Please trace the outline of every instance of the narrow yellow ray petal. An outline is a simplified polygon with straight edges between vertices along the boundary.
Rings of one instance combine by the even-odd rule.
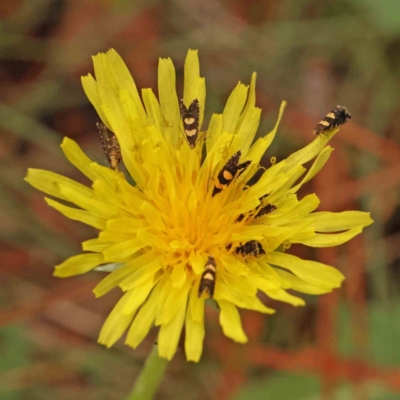
[[[182,304],[177,314],[171,322],[165,325],[161,325],[158,338],[159,356],[171,360],[175,353],[178,345],[185,317],[186,309]]]
[[[117,286],[128,276],[133,272],[138,269],[142,266],[150,263],[154,260],[155,254],[152,252],[147,252],[141,255],[140,255],[113,272],[108,275],[94,288],[93,292],[97,298],[105,294],[112,289]]]
[[[215,293],[214,298],[218,303],[221,301],[225,301],[235,306],[242,308],[253,310],[264,313],[270,314],[274,313],[274,310],[263,305],[256,296],[248,296],[243,294],[243,292],[239,291],[234,287],[227,284],[224,279],[218,279],[216,283]]]
[[[285,290],[281,288],[277,288],[275,289],[270,289],[266,292],[266,295],[275,300],[277,300],[291,304],[294,306],[304,306],[306,302],[302,299],[296,296],[290,294],[285,291]]]
[[[97,252],[101,253],[110,246],[110,243],[105,243],[98,239],[100,238],[93,238],[82,242],[82,250],[84,251]]]
[[[122,310],[123,314],[130,315],[134,314],[145,301],[149,295],[155,285],[157,284],[158,280],[156,281],[152,278],[146,280],[139,286],[133,288],[128,292],[132,293],[132,297],[124,306]]]
[[[145,246],[142,241],[136,238],[134,238],[115,244],[104,251],[104,258],[105,262],[115,262],[124,261],[128,256],[132,255],[143,248]]]
[[[105,345],[109,348],[121,337],[132,321],[135,310],[129,314],[123,313],[124,307],[132,301],[132,300],[137,293],[133,290],[124,294],[113,309],[107,318],[101,330],[99,335],[98,342]]]
[[[86,75],[88,76],[82,76],[81,81],[84,91],[89,100],[95,108],[97,113],[104,124],[109,128],[111,128],[110,124],[102,110],[102,105],[98,91],[97,83],[91,74]]]
[[[70,162],[86,176],[93,181],[97,179],[102,178],[102,175],[97,173],[98,172],[91,168],[93,161],[88,157],[87,157],[76,142],[66,137],[62,141],[61,147],[65,155]]]
[[[128,332],[125,343],[131,347],[136,348],[142,341],[147,335],[154,322],[155,317],[158,303],[159,301],[159,291],[160,293],[159,282],[153,290],[147,300],[143,305],[135,317],[131,326]]]
[[[339,129],[335,129],[322,135],[320,135],[311,143],[300,150],[296,152],[289,156],[286,160],[286,164],[283,171],[285,171],[291,168],[295,165],[304,164],[309,161],[316,157],[322,150],[331,138],[337,133]]]
[[[203,296],[198,297],[198,291],[199,283],[200,279],[197,279],[189,293],[189,305],[188,309],[190,310],[192,320],[199,323],[204,320],[204,301],[205,301]]]
[[[222,115],[223,119],[223,132],[227,132],[233,134],[236,132],[236,127],[240,118],[240,115],[244,107],[247,98],[248,86],[245,85],[239,82],[230,95],[228,99]],[[234,149],[235,152],[240,149]]]
[[[175,145],[180,135],[179,128],[180,130],[180,117],[178,97],[176,93],[176,75],[174,66],[170,58],[165,59],[159,58],[158,75],[158,89],[161,109],[160,110],[166,121],[168,129],[168,138],[170,145]]]
[[[109,218],[121,214],[121,210],[116,206],[106,203],[95,198],[93,191],[86,193],[82,193],[79,187],[74,187],[70,185],[66,185],[59,183],[59,189],[61,194],[64,198],[73,203],[97,216],[101,218]]]
[[[166,122],[164,120],[160,105],[156,97],[151,89],[142,89],[142,97],[146,108],[146,112],[148,117],[148,121],[150,126],[154,125],[159,131],[163,131],[163,125],[166,126]],[[169,124],[169,122],[171,121],[167,120]]]
[[[310,221],[310,225],[318,232],[334,232],[347,230],[359,226],[365,227],[373,223],[369,213],[357,211],[346,211],[337,213],[329,212],[320,212],[312,213],[305,218]]]
[[[45,193],[61,199],[71,201],[65,194],[61,192],[61,184],[65,187],[70,187],[76,192],[83,196],[92,197],[94,192],[89,188],[82,185],[68,178],[58,174],[49,171],[38,169],[28,169],[28,173],[25,179],[28,183],[37,189]]]
[[[159,249],[163,251],[168,251],[168,246],[167,244],[160,235],[154,234],[145,230],[138,230],[137,235],[137,239],[141,241],[144,245]]]
[[[303,184],[311,180],[323,167],[328,160],[330,156],[334,149],[330,146],[326,146],[319,154],[312,166],[309,170],[308,172],[301,182],[290,190],[291,193],[296,193],[300,188]]]
[[[295,275],[286,271],[280,269],[276,269],[276,271],[288,284],[290,288],[296,291],[308,294],[314,295],[318,295],[328,293],[332,291],[332,288],[321,287],[309,283],[301,279]]]
[[[261,158],[272,142],[275,137],[278,128],[287,102],[283,101],[281,105],[279,110],[278,119],[273,130],[264,137],[257,140],[251,147],[248,153],[247,157],[252,160],[256,164],[260,163]]]
[[[228,337],[239,343],[246,343],[248,340],[243,330],[238,310],[233,304],[227,301],[223,300],[219,300],[218,303],[221,309],[220,316],[220,323],[222,327],[224,334]]]
[[[114,49],[110,49],[106,54],[106,58],[108,62],[109,68],[112,75],[120,90],[125,89],[130,96],[135,108],[135,110],[144,125],[148,124],[145,112],[137,89],[134,81],[126,65],[122,59],[119,55]]]
[[[305,281],[317,286],[331,288],[340,287],[344,277],[339,271],[332,267],[322,263],[308,260],[303,260],[295,256],[286,253],[274,252],[268,253],[268,263],[287,269]]]
[[[241,139],[240,148],[244,157],[246,156],[252,143],[259,125],[261,113],[261,109],[255,106],[256,99],[255,90],[255,86],[257,74],[255,72],[252,74],[251,81],[248,96],[245,107],[240,117],[237,128],[237,134]]]
[[[149,279],[154,277],[157,272],[162,268],[161,260],[157,258],[149,263],[136,268],[134,272],[131,272],[129,276],[118,285],[125,291],[135,287],[139,286]]]
[[[257,287],[249,280],[242,276],[236,276],[232,274],[226,274],[228,273],[221,274],[220,272],[218,278],[223,280],[227,286],[232,288],[235,292],[240,293],[244,293],[248,296],[255,296],[257,292]]]
[[[324,233],[318,233],[313,237],[302,240],[299,240],[296,242],[304,244],[311,247],[332,247],[340,245],[350,240],[362,232],[362,227],[353,228],[346,232],[330,234]]]
[[[185,308],[187,303],[188,295],[191,284],[187,279],[185,283],[181,288],[175,288],[173,287],[170,289],[164,305],[162,314],[159,323],[162,325],[168,325],[175,317],[178,313],[181,308]],[[172,281],[172,275],[171,278]]]
[[[306,196],[294,207],[284,214],[280,211],[269,216],[268,222],[272,225],[280,225],[289,224],[293,222],[297,221],[313,211],[319,206],[320,202],[318,198],[315,194],[311,194]]]
[[[248,276],[248,269],[246,266],[245,262],[243,262],[237,258],[232,256],[221,256],[220,259],[226,270],[233,275],[238,276]]]
[[[98,217],[87,211],[74,208],[66,206],[51,199],[45,198],[46,203],[51,207],[55,209],[61,213],[68,218],[74,220],[79,221],[88,225],[96,228],[100,230],[105,229],[106,223],[106,219]]]
[[[182,287],[185,282],[187,277],[186,270],[186,265],[185,263],[181,263],[177,265],[176,265],[173,270],[171,274],[171,279],[174,288],[181,290]]]
[[[207,154],[209,154],[218,138],[222,133],[223,122],[223,118],[221,114],[213,114],[210,122],[209,127],[207,132],[206,143]]]
[[[127,117],[123,115],[121,110],[117,111],[108,103],[101,106],[112,126],[112,130],[117,136],[121,149],[122,157],[124,161],[124,164],[136,183],[140,185],[144,184],[145,180],[144,172],[138,167],[144,163],[140,156],[140,146],[135,140],[139,134],[143,129],[139,122],[140,121],[139,117],[136,118],[135,123],[128,123]]]
[[[187,360],[197,362],[199,361],[202,353],[204,336],[205,334],[204,321],[197,321],[192,318],[192,314],[189,307],[188,308],[186,313],[185,328],[185,351]]]
[[[82,254],[71,257],[59,265],[55,266],[55,270],[53,275],[59,277],[69,277],[75,275],[82,274],[91,270],[97,266],[104,262],[103,255],[98,253],[92,254]]]

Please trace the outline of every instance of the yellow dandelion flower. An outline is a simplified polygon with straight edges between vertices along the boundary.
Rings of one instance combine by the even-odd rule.
[[[225,335],[237,342],[243,343],[248,340],[242,327],[238,308],[255,310],[268,314],[275,312],[263,304],[257,296],[259,290],[270,297],[296,306],[303,305],[304,301],[287,290],[318,295],[339,287],[344,277],[338,270],[322,263],[298,258],[283,251],[295,243],[316,247],[336,246],[350,240],[372,222],[368,213],[352,211],[338,213],[316,212],[320,200],[314,193],[299,199],[296,194],[301,186],[315,176],[327,161],[333,149],[326,145],[338,129],[319,136],[308,146],[266,169],[259,165],[261,158],[273,140],[285,105],[281,106],[277,123],[271,132],[253,142],[260,119],[261,110],[255,106],[255,73],[249,87],[239,83],[230,96],[222,114],[213,114],[207,131],[201,131],[205,106],[205,80],[200,75],[197,51],[189,51],[185,62],[183,102],[179,102],[175,86],[175,71],[171,59],[160,59],[158,77],[158,100],[151,89],[143,89],[140,96],[126,65],[114,50],[93,57],[95,77],[88,75],[82,78],[84,90],[107,129],[116,135],[118,146],[113,142],[108,149],[120,151],[130,180],[117,168],[119,158],[108,154],[112,168],[99,165],[88,158],[74,141],[65,138],[61,146],[68,160],[93,182],[90,188],[49,171],[30,169],[25,179],[37,189],[76,206],[72,207],[46,197],[46,202],[67,217],[94,227],[100,231],[98,237],[84,242],[82,246],[84,253],[70,258],[55,268],[54,276],[65,277],[85,273],[96,268],[112,271],[93,289],[96,296],[101,296],[117,286],[123,291],[123,295],[105,322],[98,341],[110,347],[127,331],[126,344],[135,348],[141,343],[153,325],[159,326],[158,349],[160,356],[169,359],[175,354],[182,329],[185,328],[185,352],[188,360],[199,361],[202,351],[204,332],[204,308],[206,298],[213,297],[220,310],[220,324]],[[256,184],[248,185],[249,181],[260,168],[264,172]],[[313,159],[314,163],[307,172],[303,165]]]

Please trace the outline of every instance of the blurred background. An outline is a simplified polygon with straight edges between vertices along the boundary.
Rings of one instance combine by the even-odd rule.
[[[289,101],[277,138],[264,160],[268,167],[271,155],[281,159],[313,140],[312,128],[336,104],[347,106],[353,118],[330,143],[336,149],[326,167],[301,193],[317,192],[322,201],[319,210],[338,211],[357,209],[371,212],[375,223],[345,246],[319,250],[293,246],[290,252],[334,265],[348,277],[342,289],[316,299],[306,295],[307,307],[298,308],[270,301],[278,311],[273,317],[246,311],[241,313],[249,344],[238,345],[223,337],[215,311],[207,310],[205,349],[200,364],[186,363],[183,352],[179,351],[169,366],[156,399],[313,400],[323,399],[392,400],[400,399],[400,184],[400,97],[400,2],[396,0],[268,0],[201,0],[107,0],[3,0],[0,7],[0,399],[120,400],[126,397],[152,346],[155,332],[135,352],[120,342],[109,350],[96,343],[99,329],[121,293],[116,290],[97,300],[91,291],[103,275],[95,272],[67,280],[52,278],[52,267],[80,250],[80,242],[94,236],[93,229],[69,220],[44,204],[43,195],[22,181],[28,167],[49,169],[85,183],[82,176],[68,164],[59,147],[64,135],[76,140],[93,160],[106,164],[95,125],[97,117],[81,88],[80,77],[92,71],[91,55],[114,48],[122,55],[139,87],[157,88],[157,57],[172,57],[177,71],[178,93],[182,93],[183,64],[188,48],[199,49],[202,76],[206,76],[207,102],[204,130],[213,112],[221,113],[228,95],[239,80],[248,85],[252,71],[258,71],[257,104],[263,111],[259,133],[265,135],[274,125],[281,100]]]

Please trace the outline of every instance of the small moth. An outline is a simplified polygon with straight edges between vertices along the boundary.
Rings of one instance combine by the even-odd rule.
[[[262,208],[257,207],[256,211],[258,211],[256,215],[255,214],[255,218],[261,217],[261,216],[269,214],[275,211],[276,211],[277,207],[275,205],[271,204],[266,204],[265,206],[261,207]]]
[[[313,132],[316,135],[326,132],[340,125],[344,124],[352,117],[345,107],[338,105],[330,111],[316,126]]]
[[[108,130],[104,123],[98,121],[96,125],[97,126],[99,134],[100,139],[103,147],[104,152],[106,156],[110,166],[113,170],[118,171],[118,167],[120,162],[122,158],[120,146],[116,136],[114,133]]]
[[[205,266],[205,268],[200,281],[198,293],[198,297],[200,297],[201,296],[203,292],[207,292],[211,298],[213,296],[215,287],[216,271],[216,263],[214,257],[210,256],[209,256]]]
[[[254,240],[252,240],[242,244],[239,245],[241,246],[236,247],[235,252],[244,256],[248,255],[251,256],[257,257],[262,255],[265,254],[265,251],[260,243]]]
[[[233,154],[232,156],[221,170],[218,175],[213,189],[212,196],[214,196],[222,191],[224,187],[229,186],[235,177],[239,177],[247,168],[251,163],[251,161],[246,161],[240,164],[239,163],[240,158],[241,154],[240,150]]]
[[[183,99],[181,99],[180,104],[180,112],[183,124],[185,137],[191,149],[194,149],[198,140],[199,132],[199,117],[200,109],[198,99],[194,99],[188,109],[184,104]]]

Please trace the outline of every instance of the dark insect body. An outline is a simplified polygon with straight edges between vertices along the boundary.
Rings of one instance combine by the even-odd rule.
[[[109,131],[105,125],[101,122],[97,122],[96,126],[97,126],[100,138],[103,148],[105,154],[109,163],[110,167],[114,170],[118,171],[118,167],[120,162],[122,158],[120,146],[116,136],[113,132]]]
[[[316,135],[326,132],[340,125],[344,124],[352,117],[345,107],[339,105],[334,108],[318,123],[313,132]]]
[[[214,196],[222,191],[224,187],[229,186],[235,177],[239,177],[248,167],[251,163],[251,161],[246,161],[240,165],[239,162],[241,154],[240,150],[233,154],[232,156],[221,170],[218,175],[213,189],[212,196]]]
[[[251,240],[235,248],[235,252],[244,256],[252,256],[257,257],[262,255],[266,253],[265,252],[261,244],[261,243],[258,242],[254,240]]]
[[[255,218],[261,217],[261,216],[269,214],[275,211],[277,208],[275,205],[271,204],[267,204],[259,209],[259,210],[255,216]]]
[[[199,118],[200,108],[199,104],[198,99],[194,99],[188,109],[184,104],[181,98],[180,105],[180,112],[183,124],[185,136],[190,148],[194,149],[198,140],[199,132]]]
[[[208,293],[210,297],[213,297],[215,287],[216,273],[216,263],[214,257],[210,256],[209,256],[206,264],[205,267],[203,274],[202,274],[199,286],[198,294],[199,298],[203,293],[204,292]]]
[[[255,214],[254,218],[258,218],[264,215],[266,215],[275,211],[276,211],[277,207],[275,205],[271,204],[267,204],[263,207],[260,203],[255,209],[248,213],[247,214],[240,214],[236,221],[237,222],[241,222],[246,216],[250,217],[254,215]],[[259,198],[259,200],[262,204],[262,200],[266,197],[269,196],[270,193],[269,193]]]

